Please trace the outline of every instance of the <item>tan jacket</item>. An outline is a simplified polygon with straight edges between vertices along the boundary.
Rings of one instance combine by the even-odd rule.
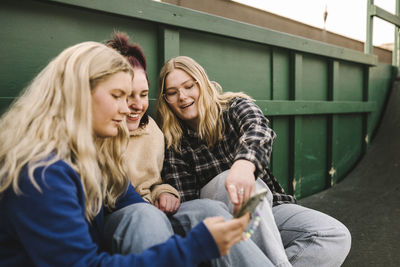
[[[127,152],[128,168],[128,174],[133,185],[138,193],[147,201],[154,204],[161,193],[165,192],[170,193],[180,198],[177,190],[170,185],[162,183],[161,175],[160,174],[162,169],[164,157],[164,137],[162,132],[153,119],[149,117],[149,122],[145,128],[139,128],[136,130],[130,132],[130,139]]]

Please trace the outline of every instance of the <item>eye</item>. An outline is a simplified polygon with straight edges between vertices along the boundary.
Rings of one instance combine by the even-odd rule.
[[[167,90],[165,94],[168,96],[173,96],[177,94],[177,91],[175,90],[168,90],[168,92]]]
[[[189,90],[193,88],[195,85],[195,83],[191,83],[187,85],[186,84],[185,89]]]
[[[148,96],[148,92],[143,92],[141,95],[141,97],[147,97]]]
[[[118,99],[122,96],[116,94],[112,94],[112,96],[114,99]]]

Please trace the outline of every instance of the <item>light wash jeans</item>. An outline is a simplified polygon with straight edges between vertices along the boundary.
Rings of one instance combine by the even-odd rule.
[[[264,252],[271,261],[277,266],[280,264],[287,264],[287,258],[293,266],[298,267],[308,267],[313,266],[324,267],[328,267],[340,266],[344,261],[351,247],[351,236],[347,228],[339,221],[323,213],[294,204],[282,204],[271,208],[272,204],[272,194],[268,194],[269,198],[266,199],[261,211],[262,219],[257,231],[253,234],[252,239]],[[228,172],[227,170],[211,180],[201,191],[201,198],[208,198],[220,200],[226,204],[232,212],[233,205],[225,188],[225,179]],[[256,191],[267,186],[262,180],[256,179]],[[282,251],[283,247],[287,257],[282,256]]]
[[[173,228],[180,234],[185,235],[191,229],[207,217],[222,216],[226,219],[231,219],[232,215],[227,210],[226,205],[221,202],[207,199],[199,199],[182,203],[177,213],[170,217],[170,221],[166,215],[155,207],[151,205],[143,203],[134,204],[117,211],[106,217],[104,230],[106,241],[112,243],[112,252],[125,254],[134,253],[139,253],[152,246],[166,241],[170,237],[174,234]],[[250,240],[245,240],[238,243],[232,247],[228,255],[215,259],[211,261],[212,266],[221,267],[236,266],[241,267],[247,266],[251,267],[260,266],[274,266],[257,246]]]
[[[270,261],[276,266],[292,266],[289,262],[288,258],[285,252],[279,231],[276,225],[272,211],[272,193],[269,191],[264,201],[260,207],[261,220],[259,225],[251,237],[251,239],[263,252]],[[227,192],[225,186],[225,181],[228,171],[225,171],[214,178],[200,190],[200,196],[202,199],[207,198],[221,201],[228,206],[230,213],[233,213],[233,205]],[[256,191],[265,188],[269,190],[266,184],[258,178],[256,184]]]
[[[341,266],[350,251],[351,243],[351,235],[347,228],[339,221],[321,212],[294,204],[283,204],[274,207],[273,210],[274,217],[282,238],[283,244],[289,259],[293,266],[300,267],[318,266],[323,267],[332,267]]]

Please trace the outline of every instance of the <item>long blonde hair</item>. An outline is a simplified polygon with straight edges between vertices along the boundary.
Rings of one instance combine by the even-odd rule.
[[[110,208],[114,207],[116,200],[124,191],[127,187],[129,182],[125,174],[123,151],[128,141],[128,135],[126,125],[119,128],[117,137],[103,138],[94,137],[92,126],[91,90],[100,82],[112,75],[119,72],[128,72],[133,76],[133,72],[128,62],[118,53],[102,44],[94,42],[84,42],[66,49],[43,69],[1,118],[0,123],[0,176],[0,196],[11,186],[16,194],[21,193],[18,183],[20,173],[23,168],[27,167],[30,180],[37,189],[41,191],[33,176],[34,169],[42,166],[46,167],[59,160],[65,161],[80,175],[85,196],[85,215],[88,220],[92,219],[100,210],[102,204]]]
[[[224,125],[222,114],[227,107],[230,101],[235,97],[241,97],[251,99],[249,96],[243,93],[228,92],[222,93],[222,87],[216,82],[210,81],[203,67],[190,57],[184,56],[178,56],[167,61],[160,71],[159,80],[159,92],[157,102],[157,115],[165,136],[167,148],[172,147],[175,151],[180,151],[179,145],[182,137],[182,129],[178,118],[169,107],[168,103],[163,99],[163,93],[165,90],[165,82],[167,75],[175,69],[179,69],[184,71],[194,79],[198,84],[200,93],[198,101],[198,108],[199,120],[197,131],[201,139],[206,141],[207,145],[212,146],[222,139],[223,135]]]

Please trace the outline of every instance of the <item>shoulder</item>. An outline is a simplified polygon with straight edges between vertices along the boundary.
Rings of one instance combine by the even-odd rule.
[[[163,134],[161,130],[153,119],[149,116],[148,117],[148,123],[143,127],[139,127],[138,129],[131,131],[130,132],[130,136],[133,137],[149,136],[150,135],[151,137],[158,136],[162,136],[163,138]]]
[[[255,105],[254,100],[249,99],[244,97],[234,97],[230,102],[229,106],[232,107],[238,107],[246,105]]]
[[[81,180],[79,175],[69,164],[62,160],[58,160],[46,166],[41,166],[34,169],[32,178],[29,174],[28,168],[25,167],[21,173],[19,183],[22,193],[27,192],[37,191],[41,192],[59,190],[66,190],[79,191],[82,189]]]
[[[254,100],[242,97],[234,97],[229,103],[227,110],[228,113],[234,113],[236,114],[252,112],[257,111],[257,112],[261,110],[260,109],[255,103]]]
[[[152,142],[154,142],[158,145],[160,145],[164,150],[164,135],[163,133],[154,120],[149,116],[149,122],[147,126],[148,127],[149,135],[149,136],[152,140]]]
[[[146,128],[141,128],[142,133],[133,135],[132,132],[130,138],[127,151],[129,155],[128,157],[137,159],[143,156],[142,152],[149,156],[153,155],[157,155],[164,152],[164,136],[162,132],[153,119],[149,117],[149,123],[144,127]]]
[[[155,123],[154,119],[149,116],[148,115],[149,121],[149,122],[147,126],[145,127],[149,127],[148,128],[151,132],[152,133],[154,132],[155,133],[163,135],[163,134],[161,130],[158,126],[156,122]]]
[[[164,136],[161,130],[158,126],[156,122],[149,116],[149,123],[147,124],[145,129],[147,138],[149,142],[155,143],[158,144],[161,142],[163,147],[164,145]]]

